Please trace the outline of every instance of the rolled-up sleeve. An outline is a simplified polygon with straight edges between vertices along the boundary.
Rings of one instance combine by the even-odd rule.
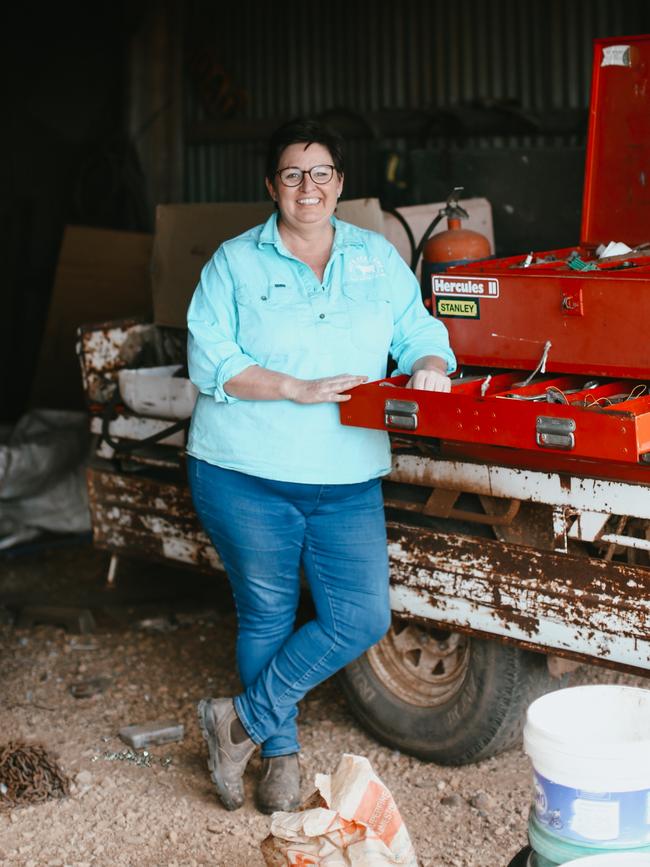
[[[420,357],[432,355],[445,359],[448,375],[456,370],[456,359],[450,347],[448,333],[444,324],[430,314],[422,302],[421,291],[417,279],[392,244],[387,255],[387,263],[392,295],[391,300],[393,308],[394,328],[390,351],[398,366],[398,373],[411,374],[413,365]]]
[[[259,363],[242,351],[236,341],[237,327],[237,311],[234,294],[234,285],[225,254],[220,248],[204,267],[200,279],[189,306],[187,315],[188,333],[188,376],[201,393],[212,396],[216,402],[232,403],[239,400],[224,390],[224,384],[248,367]]]

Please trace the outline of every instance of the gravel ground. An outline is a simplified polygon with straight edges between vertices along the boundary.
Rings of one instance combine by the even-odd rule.
[[[98,626],[92,635],[74,635],[54,625],[0,627],[1,686],[0,691],[0,741],[23,739],[45,745],[73,781],[71,796],[28,807],[0,810],[0,864],[21,867],[81,867],[92,865],[147,867],[206,865],[264,865],[258,845],[268,832],[270,819],[255,810],[252,797],[260,760],[253,758],[247,771],[247,804],[235,813],[226,812],[216,800],[206,769],[206,752],[195,721],[195,702],[204,695],[232,694],[238,687],[233,664],[235,623],[233,611],[220,579],[208,579],[165,567],[122,565],[115,592],[102,588],[108,557],[85,545],[0,562],[0,598],[15,609],[29,600],[61,605],[85,604],[92,608]],[[526,841],[526,818],[530,797],[530,769],[525,755],[518,749],[473,766],[449,769],[426,763],[380,745],[359,729],[333,679],[313,691],[302,704],[300,721],[304,796],[312,793],[315,773],[333,771],[343,751],[366,756],[395,797],[423,867],[454,865],[504,867]],[[116,735],[122,725],[170,717],[186,726],[182,743],[150,748],[149,765],[116,758],[126,748]],[[104,691],[89,698],[73,698],[69,686],[98,676],[111,679]],[[574,680],[640,683],[639,679],[585,668]]]

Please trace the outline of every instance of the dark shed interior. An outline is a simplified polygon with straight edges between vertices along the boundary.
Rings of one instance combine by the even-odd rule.
[[[331,0],[330,4],[241,2],[228,6],[202,0],[144,0],[127,3],[24,5],[12,8],[3,27],[7,98],[0,207],[5,274],[0,321],[0,421],[12,423],[35,401],[32,387],[65,225],[151,232],[156,203],[262,200],[264,138],[282,120],[301,113],[327,118],[348,140],[346,197],[378,196],[384,208],[443,200],[453,185],[463,184],[466,196],[486,196],[492,204],[498,255],[578,242],[579,236],[584,149],[594,37],[645,33],[650,30],[650,7],[645,0],[461,0],[454,5],[436,0]]]

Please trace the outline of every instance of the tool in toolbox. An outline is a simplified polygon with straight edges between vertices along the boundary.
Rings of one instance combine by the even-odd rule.
[[[503,463],[567,469],[567,459],[582,462],[583,473],[650,482],[650,85],[650,36],[595,39],[591,100],[580,243],[574,247],[468,262],[428,276],[433,315],[445,322],[462,373],[454,378],[449,395],[406,389],[407,376],[361,385],[340,408],[342,423],[438,438],[456,455],[485,457],[487,447]],[[388,398],[383,384],[395,386]]]

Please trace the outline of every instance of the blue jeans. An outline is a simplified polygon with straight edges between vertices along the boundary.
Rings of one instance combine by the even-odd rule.
[[[244,691],[234,698],[237,713],[250,738],[263,745],[262,753],[266,758],[299,751],[296,722],[298,701],[310,690],[365,651],[385,634],[390,623],[387,543],[381,486],[378,479],[356,484],[322,485],[272,481],[221,468],[188,456],[188,475],[195,508],[228,573],[238,617],[237,662]],[[295,618],[299,601],[301,565],[310,588],[317,617],[295,630]]]

